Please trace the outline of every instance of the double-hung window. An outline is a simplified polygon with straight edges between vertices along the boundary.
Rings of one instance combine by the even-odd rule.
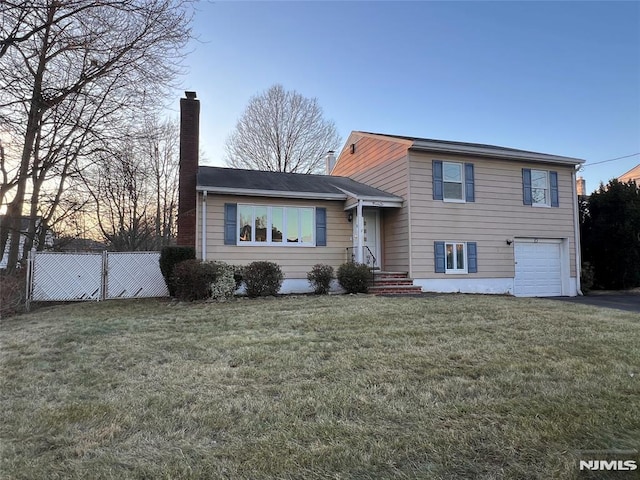
[[[540,170],[531,170],[532,203],[532,205],[543,206],[550,206],[550,194],[548,172]]]
[[[314,233],[316,225],[314,208],[310,207],[268,206],[239,204],[237,208],[237,245],[281,245],[285,244],[291,246],[297,245],[310,246],[315,245]]]
[[[443,162],[443,192],[444,200],[457,201],[464,201],[463,190],[464,192],[463,183],[463,164],[459,163]]]
[[[475,202],[474,172],[474,164],[434,160],[433,163],[433,199],[454,202]]]
[[[532,169],[522,169],[523,187],[523,204],[528,205],[542,207],[559,207],[559,198],[558,175],[557,171],[551,171]]]

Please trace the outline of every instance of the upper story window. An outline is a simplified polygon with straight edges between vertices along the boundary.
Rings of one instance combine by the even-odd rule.
[[[463,165],[459,163],[443,162],[443,200],[449,200],[464,201],[463,190],[464,192],[463,177]]]
[[[532,203],[533,205],[548,206],[550,205],[549,184],[548,172],[539,170],[531,170]]]
[[[474,165],[470,163],[449,162],[433,160],[433,199],[454,202],[475,202],[474,169]]]
[[[522,169],[523,185],[523,204],[526,205],[549,207],[559,207],[559,198],[558,175],[557,171],[551,171],[531,169]]]
[[[315,245],[314,240],[315,222],[314,207],[295,207],[248,205],[241,205],[237,207],[238,212],[237,223],[237,244],[258,245],[302,245],[311,246]]]

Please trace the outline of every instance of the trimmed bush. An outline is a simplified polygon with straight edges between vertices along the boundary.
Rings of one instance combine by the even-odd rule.
[[[261,261],[256,261],[243,268],[243,281],[246,288],[246,292],[249,297],[269,296],[276,295],[280,289],[284,276],[279,266],[275,262]]]
[[[327,294],[329,291],[331,282],[334,277],[334,270],[331,265],[317,264],[313,266],[311,271],[307,273],[307,278],[316,294]]]
[[[349,293],[367,293],[371,276],[371,270],[367,265],[353,262],[343,263],[338,269],[337,276],[339,284]]]
[[[211,284],[216,281],[217,267],[213,262],[204,262],[194,259],[190,259],[179,263],[174,267],[172,281],[175,288],[175,297],[184,301],[191,301],[205,299],[211,297]]]
[[[161,271],[170,294],[172,297],[176,296],[176,288],[173,282],[173,275],[174,269],[177,264],[186,260],[195,259],[196,255],[195,248],[182,246],[165,246],[161,251],[159,262]]]
[[[235,267],[224,262],[211,262],[215,270],[215,279],[210,286],[211,297],[215,299],[220,300],[231,298],[238,287],[235,277]]]

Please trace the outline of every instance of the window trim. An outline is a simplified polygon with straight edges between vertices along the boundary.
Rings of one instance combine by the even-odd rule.
[[[465,165],[463,162],[456,162],[446,161],[442,160],[442,190],[443,202],[458,203],[466,203],[466,196]],[[460,182],[449,182],[445,181],[445,168],[447,164],[451,165],[455,165],[459,166],[461,179]],[[447,198],[445,194],[445,183],[459,183],[461,186],[461,198]]]
[[[316,227],[316,206],[286,205],[269,205],[249,203],[237,203],[235,235],[236,246],[240,246],[263,247],[267,246],[272,247],[288,247],[301,248],[316,247],[317,238]],[[312,238],[311,242],[286,242],[287,208],[294,208],[298,210],[298,237],[301,237],[303,225],[299,213],[301,209],[306,209],[311,211],[312,228],[311,233]],[[255,241],[255,208],[267,208],[267,224],[266,231],[267,237],[266,241]],[[251,221],[252,229],[251,233],[252,239],[249,241],[240,241],[240,235],[241,227],[240,214],[242,207],[251,207],[252,211],[252,216]],[[273,220],[272,213],[274,208],[282,209],[283,235],[283,241],[279,242],[273,242],[272,237],[272,230]]]
[[[455,241],[444,241],[445,257],[445,274],[452,275],[461,275],[468,274],[468,261],[467,242]],[[453,246],[454,256],[454,264],[457,264],[457,256],[455,253],[457,250],[456,245],[463,245],[463,252],[464,268],[460,269],[456,268],[450,269],[447,266],[447,248],[448,244]]]
[[[475,173],[474,163],[433,159],[432,162],[432,199],[435,200],[450,203],[475,203]],[[461,173],[461,197],[457,198],[445,198],[444,193],[444,167],[446,164],[459,166]],[[457,182],[445,182],[448,183],[459,183]]]
[[[451,271],[447,272],[446,265],[446,244],[464,244],[464,254],[466,269],[466,274],[478,274],[478,243],[475,241],[448,241],[436,240],[434,243],[434,272],[437,274],[445,274],[456,275],[465,273],[460,269],[454,269],[457,271]]]
[[[522,171],[522,179],[523,205],[539,208],[560,208],[560,199],[559,178],[558,171],[552,170],[543,170],[539,169],[523,168]],[[548,191],[547,203],[533,203],[532,171],[546,172]]]
[[[531,206],[539,208],[551,208],[551,192],[550,171],[547,170],[531,169]],[[545,203],[535,202],[534,190],[541,190],[533,186],[533,177],[535,172],[544,173],[545,177],[545,184],[546,184],[544,189],[545,193]]]

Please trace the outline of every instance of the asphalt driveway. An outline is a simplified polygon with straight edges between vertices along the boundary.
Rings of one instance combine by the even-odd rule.
[[[584,296],[570,297],[549,297],[550,299],[600,307],[617,309],[627,311],[636,312],[640,313],[640,295],[636,294],[621,294],[614,293],[610,294],[600,294]]]

